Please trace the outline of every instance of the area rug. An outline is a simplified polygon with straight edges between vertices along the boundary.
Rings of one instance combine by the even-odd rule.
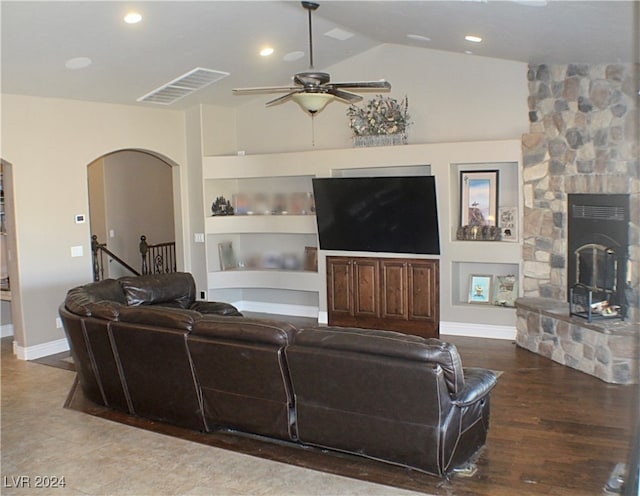
[[[422,493],[431,496],[457,494],[456,486],[461,489],[466,482],[478,477],[475,472],[452,473],[448,478],[440,478],[417,471],[344,453],[330,451],[283,441],[264,438],[260,436],[230,431],[220,431],[208,433],[193,431],[132,416],[94,404],[85,398],[76,378],[64,406],[67,408],[126,425],[210,446],[332,474]]]

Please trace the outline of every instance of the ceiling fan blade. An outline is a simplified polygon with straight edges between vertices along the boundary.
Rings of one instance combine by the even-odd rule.
[[[302,90],[298,88],[294,91],[292,91],[287,94],[269,101],[265,104],[267,107],[277,105],[285,102],[289,100],[294,95],[302,92]]]
[[[362,100],[363,98],[362,96],[349,92],[330,87],[327,92],[328,93],[334,96],[338,99],[343,101],[346,103],[351,104],[356,103]]]
[[[296,86],[272,86],[268,87],[259,87],[237,88],[232,89],[233,94],[245,95],[246,94],[256,94],[273,93],[293,91],[299,88]]]
[[[388,81],[384,80],[380,80],[378,81],[371,81],[349,82],[343,82],[331,83],[331,86],[337,88],[348,88],[371,89],[378,89],[389,90],[391,89],[391,85]]]

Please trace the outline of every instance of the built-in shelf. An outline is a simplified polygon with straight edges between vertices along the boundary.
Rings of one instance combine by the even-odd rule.
[[[274,311],[284,308],[308,314],[310,301],[317,309],[320,284],[317,271],[301,270],[305,267],[305,256],[308,250],[317,250],[317,232],[312,193],[312,179],[316,174],[300,171],[305,169],[304,155],[279,155],[203,157],[205,213],[205,239],[207,255],[207,287],[209,295],[240,303],[249,308],[264,308]],[[223,271],[219,249],[230,244],[238,267]],[[234,215],[212,215],[211,205],[221,196],[234,208]],[[283,290],[288,294],[284,300],[277,297]]]
[[[247,262],[260,252],[268,257],[275,253],[303,256],[306,247],[317,247],[317,229],[315,215],[239,215],[216,217],[211,216],[211,203],[220,195],[233,202],[237,194],[290,194],[311,192],[313,177],[336,177],[431,174],[436,178],[441,253],[438,257],[440,270],[440,321],[457,332],[472,335],[490,334],[490,326],[497,326],[504,335],[516,325],[515,308],[467,303],[469,274],[516,275],[520,283],[522,271],[522,225],[516,225],[516,238],[509,241],[463,241],[456,238],[460,222],[460,172],[468,170],[499,170],[498,206],[515,208],[516,222],[522,218],[521,140],[517,138],[512,140],[391,146],[236,156],[203,157],[203,188],[209,296],[232,302],[240,302],[247,308],[264,310],[286,304],[288,311],[297,305],[306,312],[317,304],[320,322],[326,322],[327,302],[325,275],[327,256],[340,254],[318,249],[318,272],[278,270],[249,270]],[[244,270],[220,270],[218,244],[231,241],[239,260],[244,261]],[[388,257],[424,257],[416,254],[383,254]],[[358,252],[349,256],[382,256],[378,254]]]
[[[244,233],[281,233],[304,234],[314,234],[317,232],[315,215],[235,215],[231,216],[210,216],[205,219],[205,229],[207,234],[235,233],[239,234]]]
[[[208,279],[208,285],[209,289],[225,289],[229,288],[240,289],[246,288],[279,289],[298,291],[306,291],[317,292],[319,284],[319,277],[317,272],[307,271],[289,271],[283,270],[270,269],[266,270],[233,270],[209,272]]]

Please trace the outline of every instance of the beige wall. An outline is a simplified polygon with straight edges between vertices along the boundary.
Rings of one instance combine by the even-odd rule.
[[[18,253],[24,325],[15,330],[18,347],[25,348],[64,339],[63,331],[54,327],[57,309],[69,287],[91,281],[90,233],[88,223],[75,225],[74,216],[81,213],[88,215],[87,165],[105,154],[124,149],[149,150],[180,166],[173,167],[175,219],[179,257],[184,263],[183,268],[193,272],[200,291],[206,281],[203,245],[194,242],[194,233],[203,232],[204,211],[200,153],[203,149],[207,155],[231,154],[241,149],[251,153],[329,148],[351,148],[351,141],[343,104],[333,102],[313,120],[292,103],[270,108],[263,106],[269,96],[247,97],[247,103],[236,111],[209,106],[191,109],[186,112],[11,95],[2,95],[2,157],[14,164]],[[425,143],[519,138],[528,129],[526,64],[392,45],[384,45],[329,69],[334,80],[374,79],[387,78],[393,85],[392,97],[409,96],[409,109],[414,123],[409,132],[409,143]],[[70,256],[71,246],[83,246],[85,256],[76,258]]]
[[[63,330],[55,327],[58,307],[70,287],[90,281],[92,277],[89,224],[75,224],[75,214],[88,214],[87,165],[99,157],[116,150],[127,149],[151,150],[178,164],[185,165],[185,138],[183,112],[14,95],[2,95],[2,157],[13,164],[18,258],[23,325],[16,329],[17,350],[64,339]],[[71,246],[83,246],[84,256],[71,258]]]

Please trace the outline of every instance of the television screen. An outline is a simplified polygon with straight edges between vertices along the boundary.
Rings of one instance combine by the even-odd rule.
[[[440,254],[435,180],[434,176],[405,176],[395,177],[313,178],[313,184],[320,249],[333,250],[425,254]]]

